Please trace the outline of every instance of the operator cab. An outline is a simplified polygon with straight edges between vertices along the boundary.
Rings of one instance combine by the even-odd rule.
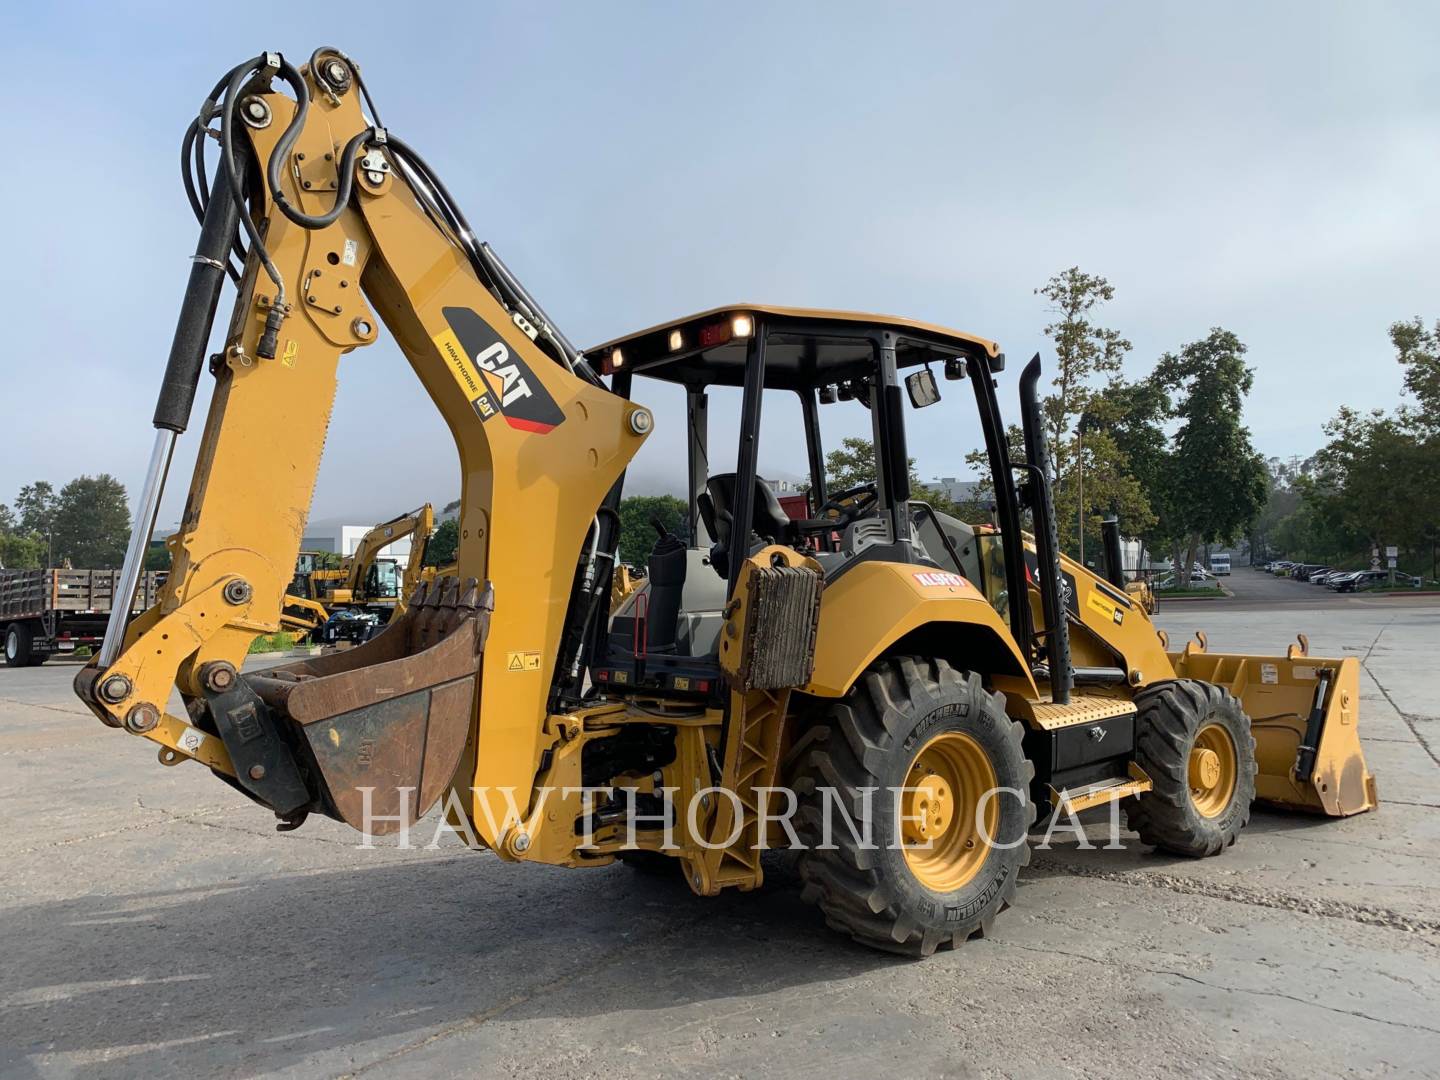
[[[401,589],[401,574],[397,560],[393,558],[380,558],[373,561],[367,572],[364,586],[366,598],[371,601],[393,602],[398,599]]]
[[[717,641],[727,601],[745,559],[768,544],[788,545],[818,561],[830,582],[861,562],[873,560],[911,564],[964,575],[1005,612],[1006,580],[972,525],[933,510],[911,486],[904,409],[925,407],[940,400],[936,372],[948,380],[971,379],[984,416],[1003,357],[993,342],[942,327],[887,316],[751,305],[714,309],[625,336],[587,351],[620,395],[644,403],[643,380],[658,380],[684,389],[687,419],[687,535],[659,535],[647,563],[647,585],[621,604],[591,668],[594,681],[649,686],[674,691],[718,689]],[[798,418],[804,434],[805,460],[795,464],[807,474],[799,490],[781,497],[758,469],[761,418],[773,410]],[[872,459],[854,470],[874,478],[840,488],[826,473],[826,449],[821,440],[821,411],[837,406],[867,419]],[[720,388],[739,389],[739,441],[733,469],[711,470],[710,405]],[[957,440],[957,455],[974,444]]]

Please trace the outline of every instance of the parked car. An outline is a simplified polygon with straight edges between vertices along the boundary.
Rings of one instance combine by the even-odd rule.
[[[1311,584],[1318,585],[1327,585],[1332,578],[1343,576],[1353,571],[1342,569],[1333,569],[1313,574],[1309,580]]]
[[[1334,578],[1327,584],[1328,588],[1338,592],[1354,592],[1378,583],[1388,580],[1388,571],[1380,570],[1368,570],[1354,572]]]
[[[1192,572],[1190,583],[1192,587],[1216,588],[1218,593],[1218,581],[1211,575]],[[1156,579],[1153,586],[1157,590],[1161,591],[1173,589],[1178,587],[1178,581],[1173,573],[1166,573]]]
[[[1331,568],[1322,564],[1301,564],[1292,571],[1291,576],[1294,580],[1308,582],[1313,574],[1330,570]]]

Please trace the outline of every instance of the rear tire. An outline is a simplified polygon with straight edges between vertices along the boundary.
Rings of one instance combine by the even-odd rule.
[[[791,755],[791,782],[800,802],[795,821],[803,846],[797,859],[803,899],[819,906],[829,926],[870,947],[920,957],[988,933],[992,919],[1013,900],[1020,868],[1030,861],[1026,833],[1035,813],[1028,794],[1034,770],[1021,751],[1023,727],[1005,716],[1002,696],[986,691],[977,675],[959,673],[943,660],[900,656],[876,662],[849,693],[803,733]],[[932,803],[914,799],[900,806],[892,791],[920,783],[941,784],[942,798]],[[870,845],[858,843],[844,815],[865,835],[865,788],[871,788]],[[984,787],[1002,789],[987,802],[983,833],[977,810]],[[826,813],[831,816],[830,848],[822,847]],[[916,839],[915,830],[932,827],[937,831],[927,840]]]
[[[1235,697],[1216,685],[1195,680],[1168,680],[1148,687],[1136,696],[1137,715],[1136,760],[1155,785],[1152,790],[1127,801],[1127,822],[1143,843],[1176,854],[1192,857],[1214,856],[1233,844],[1249,819],[1255,788],[1256,763],[1251,723]]]
[[[32,630],[27,624],[17,622],[9,625],[6,630],[5,641],[5,661],[7,666],[16,667],[28,666],[35,663],[32,652]]]

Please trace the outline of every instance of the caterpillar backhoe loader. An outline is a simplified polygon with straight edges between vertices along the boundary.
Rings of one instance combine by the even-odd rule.
[[[1201,641],[1172,653],[1118,575],[1096,576],[1058,552],[1037,394],[1038,356],[1019,378],[1026,460],[1011,459],[996,391],[1006,358],[992,340],[904,318],[742,303],[675,320],[580,353],[469,225],[432,166],[380,122],[355,64],[335,49],[318,50],[302,68],[271,52],[234,67],[212,90],[181,154],[201,233],[154,420],[158,432],[121,585],[133,589],[176,437],[185,430],[226,273],[239,291],[222,347],[207,364],[215,385],[169,579],[158,604],[129,622],[118,604],[98,657],[76,677],[77,693],[103,722],[158,744],[162,763],[197,762],[293,827],[320,813],[378,834],[408,829],[436,805],[456,834],[504,859],[576,867],[667,860],[698,895],[759,885],[765,846],[796,848],[805,893],[834,928],[876,947],[920,955],[982,933],[1014,895],[1035,815],[1121,802],[1144,843],[1188,856],[1215,855],[1236,839],[1255,799],[1328,814],[1353,814],[1376,805],[1357,736],[1356,660],[1208,654]],[[462,475],[457,574],[419,585],[404,613],[371,641],[345,652],[243,674],[251,638],[276,629],[315,483],[341,356],[372,344],[384,324],[454,434]],[[667,383],[685,392],[690,538],[657,537],[642,592],[610,615],[625,468],[656,426],[643,389]],[[995,486],[995,526],[972,529],[910,498],[905,413],[939,400],[935,369],[972,392]],[[762,411],[782,409],[806,432],[813,517],[792,521],[758,475]],[[826,484],[821,406],[863,410],[873,435],[876,482],[837,492]],[[710,401],[737,403],[739,445],[711,445]],[[206,178],[205,143],[215,138],[221,165]],[[176,685],[187,715],[164,712]]]

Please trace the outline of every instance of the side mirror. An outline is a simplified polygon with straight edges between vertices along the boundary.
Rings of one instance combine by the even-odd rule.
[[[940,395],[935,378],[928,366],[911,374],[905,380],[908,395],[913,408],[921,409],[940,401]]]
[[[837,395],[836,387],[832,384],[820,386],[818,393],[818,402],[823,405],[836,403]]]

